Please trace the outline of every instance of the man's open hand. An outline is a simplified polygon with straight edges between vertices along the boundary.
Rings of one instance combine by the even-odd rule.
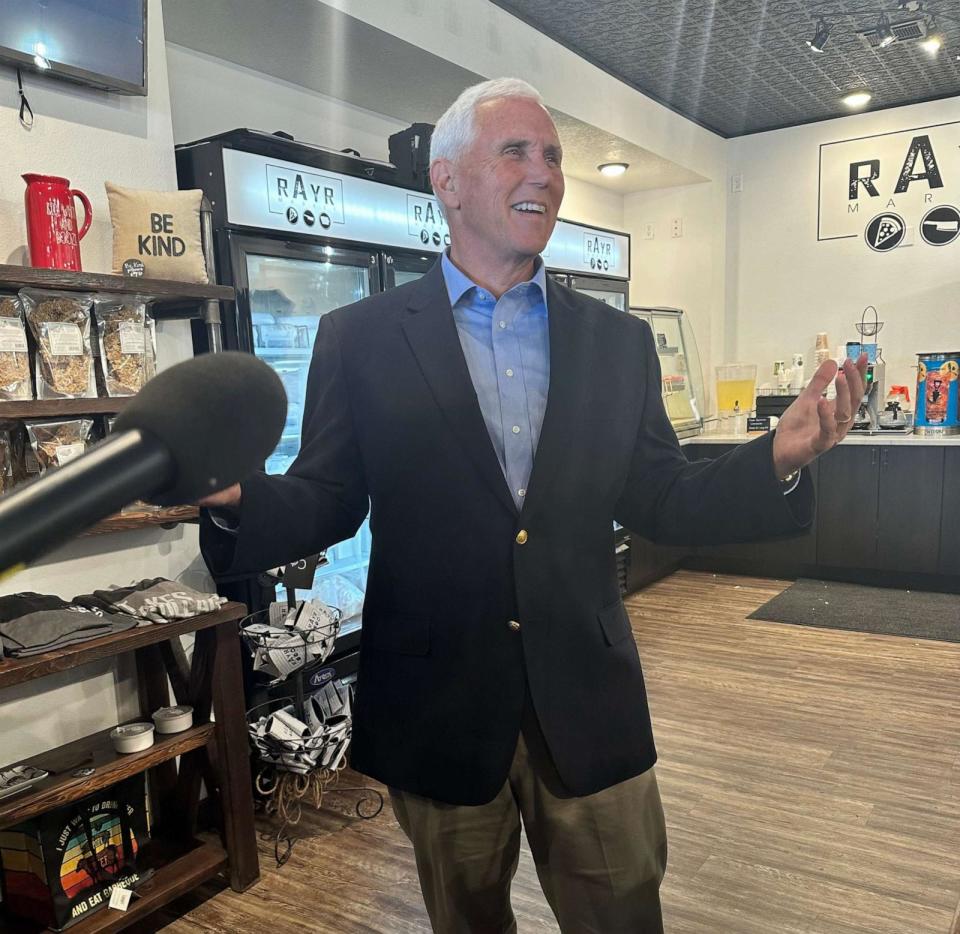
[[[841,441],[850,429],[864,395],[866,382],[867,357],[862,353],[856,364],[847,359],[838,374],[836,361],[829,360],[821,364],[808,385],[784,413],[778,424],[773,445],[774,464],[777,477],[782,479],[797,469],[806,465]],[[822,394],[836,374],[836,398],[833,402],[823,398]]]
[[[240,484],[233,484],[232,486],[199,500],[196,505],[206,508],[213,509],[225,509],[239,511],[241,500],[241,488]]]

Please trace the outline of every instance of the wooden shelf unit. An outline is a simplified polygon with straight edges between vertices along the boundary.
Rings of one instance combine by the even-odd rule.
[[[115,754],[107,729],[19,762],[44,768],[53,773],[36,786],[0,801],[0,830],[103,789],[131,775],[151,769],[149,786],[153,835],[147,851],[169,855],[147,864],[157,872],[137,890],[138,897],[124,913],[105,908],[70,927],[75,934],[120,930],[215,875],[225,871],[234,891],[243,891],[259,879],[248,740],[246,728],[238,622],[247,614],[245,605],[230,602],[214,612],[190,619],[141,627],[23,659],[0,658],[0,690],[130,651],[136,658],[141,719],[149,720],[153,711],[171,703],[170,684],[176,703],[192,705],[195,724],[190,730],[157,738],[154,745],[141,753]],[[223,846],[196,841],[201,779],[219,815]],[[185,671],[178,636],[196,632],[192,665]],[[35,932],[38,926],[0,917],[0,934]],[[90,776],[73,775],[79,768],[93,768]]]
[[[0,264],[0,294],[18,291],[22,288],[115,294],[141,294],[154,299],[152,307],[157,317],[194,317],[200,306],[209,301],[235,301],[235,290],[231,287],[212,284],[189,283],[170,280],[127,277],[109,274],[88,273],[4,264]],[[114,397],[110,398],[0,401],[0,419],[67,418],[89,415],[113,415],[122,412],[132,397]],[[171,528],[181,522],[197,522],[199,514],[195,507],[178,506],[161,510],[123,513],[109,517],[83,534],[89,536],[153,527]]]
[[[110,274],[75,272],[63,270],[0,264],[0,292],[13,292],[25,288],[113,294],[145,295],[154,299],[154,306],[161,315],[169,308],[209,301],[235,301],[235,290],[229,286],[183,282],[172,280],[128,277]]]

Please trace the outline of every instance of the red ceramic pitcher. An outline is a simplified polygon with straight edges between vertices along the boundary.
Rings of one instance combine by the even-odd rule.
[[[92,218],[92,209],[87,196],[79,190],[71,189],[69,179],[37,174],[23,174],[26,183],[25,204],[28,243],[31,265],[37,267],[82,271],[80,241],[89,229]],[[77,230],[77,217],[73,201],[77,197],[84,206],[85,216],[82,227]]]

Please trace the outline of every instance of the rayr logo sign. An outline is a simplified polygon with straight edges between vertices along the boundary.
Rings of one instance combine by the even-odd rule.
[[[584,252],[583,259],[589,266],[591,271],[604,272],[609,271],[616,263],[616,246],[614,238],[585,232],[583,236]]]
[[[339,178],[266,164],[268,207],[271,213],[284,215],[291,226],[310,232],[322,233],[334,224],[343,224],[345,220],[342,182]]]
[[[952,123],[820,145],[818,241],[861,237],[872,250],[883,252],[911,242],[945,246],[960,234],[960,213],[954,205],[960,198],[960,123]],[[908,239],[910,227],[920,235],[914,242]]]
[[[441,249],[451,244],[448,226],[436,200],[429,198],[407,194],[407,223],[408,233],[417,240],[421,247],[431,249]]]

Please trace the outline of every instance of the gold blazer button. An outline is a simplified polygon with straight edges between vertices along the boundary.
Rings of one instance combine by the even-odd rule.
[[[528,534],[525,529],[521,529],[517,534],[515,540],[517,544],[522,545],[526,543],[528,539]]]

